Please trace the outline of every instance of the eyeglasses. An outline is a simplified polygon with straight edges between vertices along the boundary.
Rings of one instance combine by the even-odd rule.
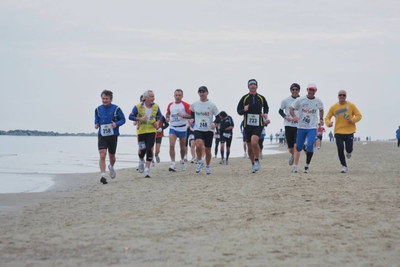
[[[346,97],[346,94],[338,94],[339,97]]]
[[[316,89],[312,88],[308,88],[308,91],[316,91]]]
[[[299,91],[299,89],[297,88],[291,88],[291,91]]]

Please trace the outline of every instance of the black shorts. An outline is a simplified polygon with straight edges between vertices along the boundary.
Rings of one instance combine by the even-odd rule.
[[[252,135],[256,135],[256,136],[260,137],[261,134],[263,130],[264,126],[246,126],[244,129],[246,140],[246,142],[250,143]]]
[[[157,144],[161,144],[162,142],[162,138],[164,137],[158,137],[160,138],[156,138],[155,143]]]
[[[99,150],[104,149],[108,149],[109,154],[116,154],[117,143],[118,137],[117,135],[107,136],[98,135],[98,148]]]
[[[297,135],[297,127],[285,126],[285,137],[287,142],[288,148],[294,148],[294,144],[296,143]]]
[[[212,131],[205,131],[207,132],[201,131],[194,131],[194,134],[195,140],[200,139],[202,139],[204,142],[204,146],[207,148],[211,148],[212,146],[212,145],[214,134]]]
[[[324,136],[317,136],[317,140],[318,139],[322,141],[322,137]]]
[[[226,145],[227,147],[231,147],[232,140],[232,136],[228,138],[221,136],[220,141],[220,143],[226,143]]]

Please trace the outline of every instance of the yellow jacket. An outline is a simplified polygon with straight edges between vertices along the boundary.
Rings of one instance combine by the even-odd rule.
[[[341,104],[337,103],[331,106],[331,107],[326,115],[325,120],[325,124],[328,126],[330,123],[332,117],[335,117],[334,128],[334,133],[341,134],[351,134],[356,132],[356,127],[355,123],[359,122],[361,120],[362,116],[360,112],[355,105],[351,102],[347,101],[345,104]],[[346,119],[351,118],[353,121],[353,123],[349,123]]]

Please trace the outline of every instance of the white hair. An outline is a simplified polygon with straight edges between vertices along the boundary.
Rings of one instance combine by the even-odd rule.
[[[154,92],[151,90],[146,90],[143,94],[143,100],[145,100],[148,96],[150,92]]]

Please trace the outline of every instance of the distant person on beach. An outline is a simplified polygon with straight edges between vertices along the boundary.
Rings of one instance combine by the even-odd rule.
[[[240,129],[242,136],[243,143],[243,147],[244,153],[243,158],[246,158],[247,156],[247,145],[244,129],[244,121],[243,119],[240,125]]]
[[[185,160],[184,160],[186,153],[187,148],[186,145],[187,132],[188,120],[191,119],[191,114],[190,105],[186,102],[182,100],[183,96],[183,90],[177,88],[174,93],[174,97],[175,101],[168,104],[167,109],[166,116],[167,120],[170,124],[169,137],[169,152],[171,161],[171,165],[169,167],[169,171],[176,172],[175,153],[175,147],[176,141],[179,137],[180,155],[180,162],[181,170],[184,171],[186,170]]]
[[[295,148],[297,135],[297,123],[293,122],[293,118],[290,114],[290,108],[293,102],[299,97],[300,89],[300,85],[296,83],[290,84],[290,89],[291,95],[282,100],[281,105],[279,110],[279,114],[281,115],[284,120],[285,134],[288,148],[290,155],[288,162],[289,165],[293,165],[294,159]],[[296,109],[294,113],[298,115],[298,111]]]
[[[354,134],[356,131],[356,123],[362,119],[362,115],[354,103],[347,101],[347,94],[345,90],[340,90],[338,93],[339,102],[338,102],[331,106],[325,118],[325,122],[328,127],[334,126],[330,118],[335,117],[335,125],[334,130],[338,154],[339,159],[342,166],[341,173],[345,173],[348,172],[348,169],[344,153],[344,150],[346,150],[346,156],[349,160],[351,158],[353,150],[353,144]]]
[[[214,122],[214,123],[218,124],[218,128],[220,129],[220,151],[221,157],[220,164],[224,164],[228,165],[228,163],[233,135],[234,122],[231,116],[228,115],[225,111],[221,111]],[[226,145],[226,156],[225,153],[225,143]]]
[[[156,144],[155,153],[156,162],[159,163],[160,163],[160,159],[159,155],[163,137],[164,137],[164,130],[169,127],[169,123],[167,122],[165,117],[162,114],[161,119],[162,120],[158,120],[159,125],[158,126],[156,134],[156,138],[155,143]],[[153,157],[152,163],[154,164],[154,159]]]
[[[137,136],[139,151],[139,164],[138,169],[140,173],[144,173],[144,178],[151,178],[150,173],[150,165],[153,159],[153,149],[155,141],[156,132],[161,122],[162,115],[158,104],[154,103],[155,97],[155,93],[151,90],[146,90],[143,95],[143,101],[142,101],[134,106],[129,116],[129,120],[136,121],[138,125],[137,130]],[[146,156],[146,162],[144,157]]]
[[[307,95],[302,97],[297,98],[292,104],[290,109],[290,113],[293,118],[293,121],[298,123],[298,127],[296,143],[296,150],[293,163],[292,172],[297,173],[297,168],[300,156],[300,153],[303,149],[304,144],[307,138],[307,142],[306,163],[304,169],[304,173],[308,173],[311,160],[313,156],[314,148],[313,144],[314,144],[316,137],[316,133],[318,121],[318,117],[322,126],[323,124],[324,108],[321,100],[315,97],[317,89],[317,85],[310,83],[307,88]],[[295,110],[299,111],[297,116]]]
[[[116,105],[111,103],[113,99],[113,92],[108,90],[104,90],[101,94],[102,104],[95,109],[95,118],[94,122],[95,126],[95,129],[98,129],[98,149],[100,157],[99,161],[99,165],[101,173],[100,183],[107,184],[106,174],[105,174],[107,150],[108,150],[109,159],[110,163],[108,167],[110,174],[110,176],[113,180],[116,176],[116,173],[114,169],[114,165],[116,161],[116,157],[115,157],[117,146],[117,142],[119,134],[119,127],[125,124],[126,120],[124,115],[121,109]]]
[[[270,144],[272,144],[273,138],[273,134],[271,132],[270,137]]]
[[[318,149],[320,149],[322,145],[323,133],[325,132],[325,128],[319,123],[318,124],[316,140],[314,144],[314,148],[315,147]]]
[[[268,120],[268,116],[269,108],[267,101],[264,96],[257,93],[258,85],[257,81],[254,79],[250,79],[247,84],[248,85],[249,93],[243,96],[240,100],[237,106],[237,113],[244,117],[244,128],[248,150],[248,155],[252,165],[251,170],[252,174],[256,172],[260,169],[259,155],[260,151],[259,144],[259,138],[264,127],[264,121]]]
[[[334,137],[332,131],[330,131],[329,134],[329,142],[334,141]]]
[[[400,125],[396,132],[396,136],[398,143],[397,144],[399,148],[400,146]]]
[[[209,92],[207,86],[201,86],[198,90],[199,100],[195,102],[191,105],[191,114],[195,124],[194,127],[194,135],[195,139],[196,151],[198,161],[196,165],[196,173],[201,173],[202,168],[204,163],[202,158],[203,156],[203,149],[205,152],[205,160],[206,162],[205,171],[207,175],[211,174],[210,162],[212,157],[211,150],[215,126],[213,118],[219,114],[218,109],[215,104],[208,99]]]

